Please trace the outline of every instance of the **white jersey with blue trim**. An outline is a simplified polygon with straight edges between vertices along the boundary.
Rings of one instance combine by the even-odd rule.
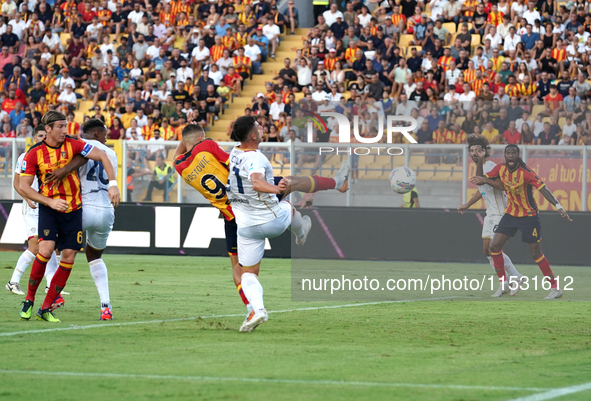
[[[78,172],[81,184],[82,206],[91,206],[109,208],[113,207],[108,194],[109,186],[109,179],[105,170],[101,162],[89,159],[87,163],[78,169]],[[98,149],[107,153],[112,163],[116,175],[118,162],[115,152],[110,148],[96,140],[83,140]]]
[[[478,186],[486,206],[486,212],[487,216],[500,216],[504,215],[507,204],[507,197],[505,191],[494,188],[487,184]],[[489,160],[483,165],[483,171],[485,175],[496,167],[496,163]]]
[[[230,154],[229,174],[227,188],[227,195],[236,218],[237,227],[247,227],[262,224],[276,219],[280,211],[279,202],[275,194],[260,192],[255,191],[252,186],[251,175],[255,173],[259,173],[263,174],[267,182],[274,185],[273,168],[267,157],[258,150],[245,150],[235,147]]]
[[[29,206],[27,202],[23,202],[22,211],[23,215],[38,215],[39,208],[33,209]],[[26,155],[26,152],[20,155],[17,161],[15,168],[15,174],[20,174],[24,172],[23,166],[23,162]],[[35,191],[39,192],[39,181],[37,176],[35,176],[33,182],[31,186]],[[35,202],[32,202],[37,206],[39,205]]]

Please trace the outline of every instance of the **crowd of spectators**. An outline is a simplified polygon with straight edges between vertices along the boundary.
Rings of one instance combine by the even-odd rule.
[[[109,139],[147,140],[162,141],[180,139],[188,115],[205,128],[217,120],[224,104],[234,96],[240,96],[245,81],[253,74],[263,74],[262,63],[269,58],[274,58],[280,34],[293,33],[300,18],[292,0],[280,13],[276,0],[214,0],[147,0],[143,1],[125,0],[4,0],[0,10],[0,137],[29,137],[45,112],[56,108],[68,116],[68,134],[78,136],[82,120],[95,117],[106,122]],[[141,154],[142,158],[156,161],[158,145],[154,145]]]
[[[278,72],[264,94],[260,93],[246,112],[259,115],[269,141],[305,140],[308,117],[299,111],[335,111],[359,119],[358,130],[362,136],[375,137],[387,115],[413,115],[419,124],[413,134],[418,143],[465,143],[467,134],[485,135],[492,144],[540,144],[591,145],[591,12],[591,3],[581,0],[565,2],[547,1],[432,0],[428,3],[415,0],[395,0],[373,1],[352,0],[332,3],[328,7],[315,6],[316,24],[302,40],[301,47],[293,49],[295,57],[284,60],[285,68]],[[328,132],[316,132],[317,141],[338,141],[338,126],[333,118],[327,118]],[[400,134],[395,140],[406,141]]]

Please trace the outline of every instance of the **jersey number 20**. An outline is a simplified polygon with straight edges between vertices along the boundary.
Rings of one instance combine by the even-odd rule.
[[[86,179],[88,181],[95,181],[99,180],[103,185],[108,185],[109,181],[108,177],[101,162],[92,160],[89,160],[90,168],[87,174]]]

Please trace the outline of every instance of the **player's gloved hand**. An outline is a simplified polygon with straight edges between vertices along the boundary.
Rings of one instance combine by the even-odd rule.
[[[118,187],[116,186],[111,186],[108,191],[109,197],[114,207],[118,206],[120,202],[120,192]]]
[[[46,177],[45,184],[51,184],[50,189],[54,189],[54,188],[58,187],[62,180],[67,174],[68,173],[66,169],[62,167],[55,170],[49,173]]]
[[[69,206],[68,202],[62,199],[51,199],[51,200],[48,204],[48,206],[57,211],[63,212],[67,211]]]

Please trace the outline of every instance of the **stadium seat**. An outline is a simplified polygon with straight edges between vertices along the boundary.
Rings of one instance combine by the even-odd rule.
[[[403,34],[404,35],[400,35],[400,37],[398,45],[400,47],[408,47],[413,39],[413,35]]]
[[[456,33],[456,23],[454,22],[449,22],[447,23],[443,23],[442,26],[443,27],[447,29],[452,35],[455,33]]]
[[[481,42],[481,40],[480,35],[476,34],[472,34],[471,37],[471,47],[476,47],[480,46]]]

